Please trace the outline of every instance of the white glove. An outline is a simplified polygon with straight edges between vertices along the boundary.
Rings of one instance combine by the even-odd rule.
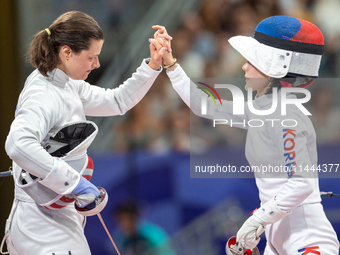
[[[247,219],[237,233],[236,238],[237,238],[237,242],[241,243],[242,247],[246,249],[252,249],[256,247],[259,242],[261,238],[259,237],[262,232],[264,231],[264,227],[256,216],[253,215]]]
[[[275,223],[283,218],[289,214],[283,211],[278,207],[276,203],[275,198],[274,198],[269,201],[263,205],[257,210],[256,210],[252,216],[247,219],[237,233],[237,241],[240,242],[245,249],[253,249],[258,244],[260,240],[259,236],[263,233],[266,225]]]

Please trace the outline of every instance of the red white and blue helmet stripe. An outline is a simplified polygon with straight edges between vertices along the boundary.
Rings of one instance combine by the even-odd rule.
[[[300,19],[292,17],[284,16],[275,16],[268,18],[259,23],[255,30],[254,37],[257,40],[261,43],[277,48],[298,52],[322,55],[324,47],[324,38],[321,31],[313,24],[305,20]]]

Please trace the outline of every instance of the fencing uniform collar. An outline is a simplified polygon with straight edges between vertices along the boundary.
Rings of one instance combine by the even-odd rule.
[[[64,87],[65,87],[65,85],[70,79],[70,77],[64,72],[60,69],[59,68],[55,68],[55,69],[48,73],[49,78],[51,79],[53,83],[59,86]]]
[[[264,95],[263,95],[259,97],[255,97],[254,102],[255,100],[256,105],[261,109],[266,108],[268,107],[269,109],[272,104],[272,100],[273,98],[272,94],[266,94]]]

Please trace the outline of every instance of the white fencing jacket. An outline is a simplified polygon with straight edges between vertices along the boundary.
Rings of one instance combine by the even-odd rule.
[[[48,73],[48,77],[44,77],[38,70],[33,71],[27,79],[19,98],[15,114],[5,146],[6,152],[13,161],[14,178],[17,184],[21,168],[32,174],[43,179],[52,171],[55,159],[43,148],[43,144],[60,128],[69,123],[86,120],[86,116],[105,116],[122,115],[138,103],[148,91],[161,70],[156,71],[148,66],[146,60],[143,60],[142,64],[133,75],[120,86],[114,89],[106,89],[93,85],[81,80],[74,80],[58,68]]]
[[[281,116],[280,107],[281,94],[278,91],[278,109],[269,116],[264,116],[254,115],[245,103],[245,111],[244,115],[233,115],[233,101],[222,100],[222,105],[214,103],[212,98],[198,88],[188,77],[180,66],[167,73],[175,90],[196,115],[211,119],[225,119],[232,120],[239,123],[247,123],[239,125],[248,130],[247,135],[245,149],[246,157],[251,167],[259,168],[259,173],[255,173],[256,181],[261,202],[265,203],[276,196],[276,201],[281,210],[289,212],[301,204],[321,202],[317,173],[318,172],[304,171],[305,167],[311,168],[317,165],[316,135],[309,117],[305,115],[294,105],[287,105],[287,116]],[[252,101],[254,108],[260,110],[270,109],[272,102],[272,95],[264,95]],[[262,172],[266,167],[267,169],[271,166],[276,168],[285,166],[295,172],[294,174],[286,172]],[[294,127],[285,127],[280,124],[285,119],[294,119],[298,124]],[[207,103],[207,115],[201,115],[202,97],[206,97]],[[250,127],[248,124],[251,119],[257,119],[257,121],[250,122],[252,126],[261,124],[259,119],[263,121],[264,125],[260,127]],[[293,99],[297,97],[289,93],[286,98]],[[295,122],[284,122],[285,125],[295,125]],[[276,121],[266,121],[266,119],[276,119]]]

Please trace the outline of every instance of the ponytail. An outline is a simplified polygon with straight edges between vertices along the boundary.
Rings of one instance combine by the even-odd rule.
[[[27,57],[28,61],[32,64],[32,66],[36,68],[45,76],[47,76],[47,72],[53,70],[57,66],[58,62],[58,49],[53,47],[52,36],[52,31],[50,36],[46,30],[42,30],[36,34],[32,42],[28,51]]]

